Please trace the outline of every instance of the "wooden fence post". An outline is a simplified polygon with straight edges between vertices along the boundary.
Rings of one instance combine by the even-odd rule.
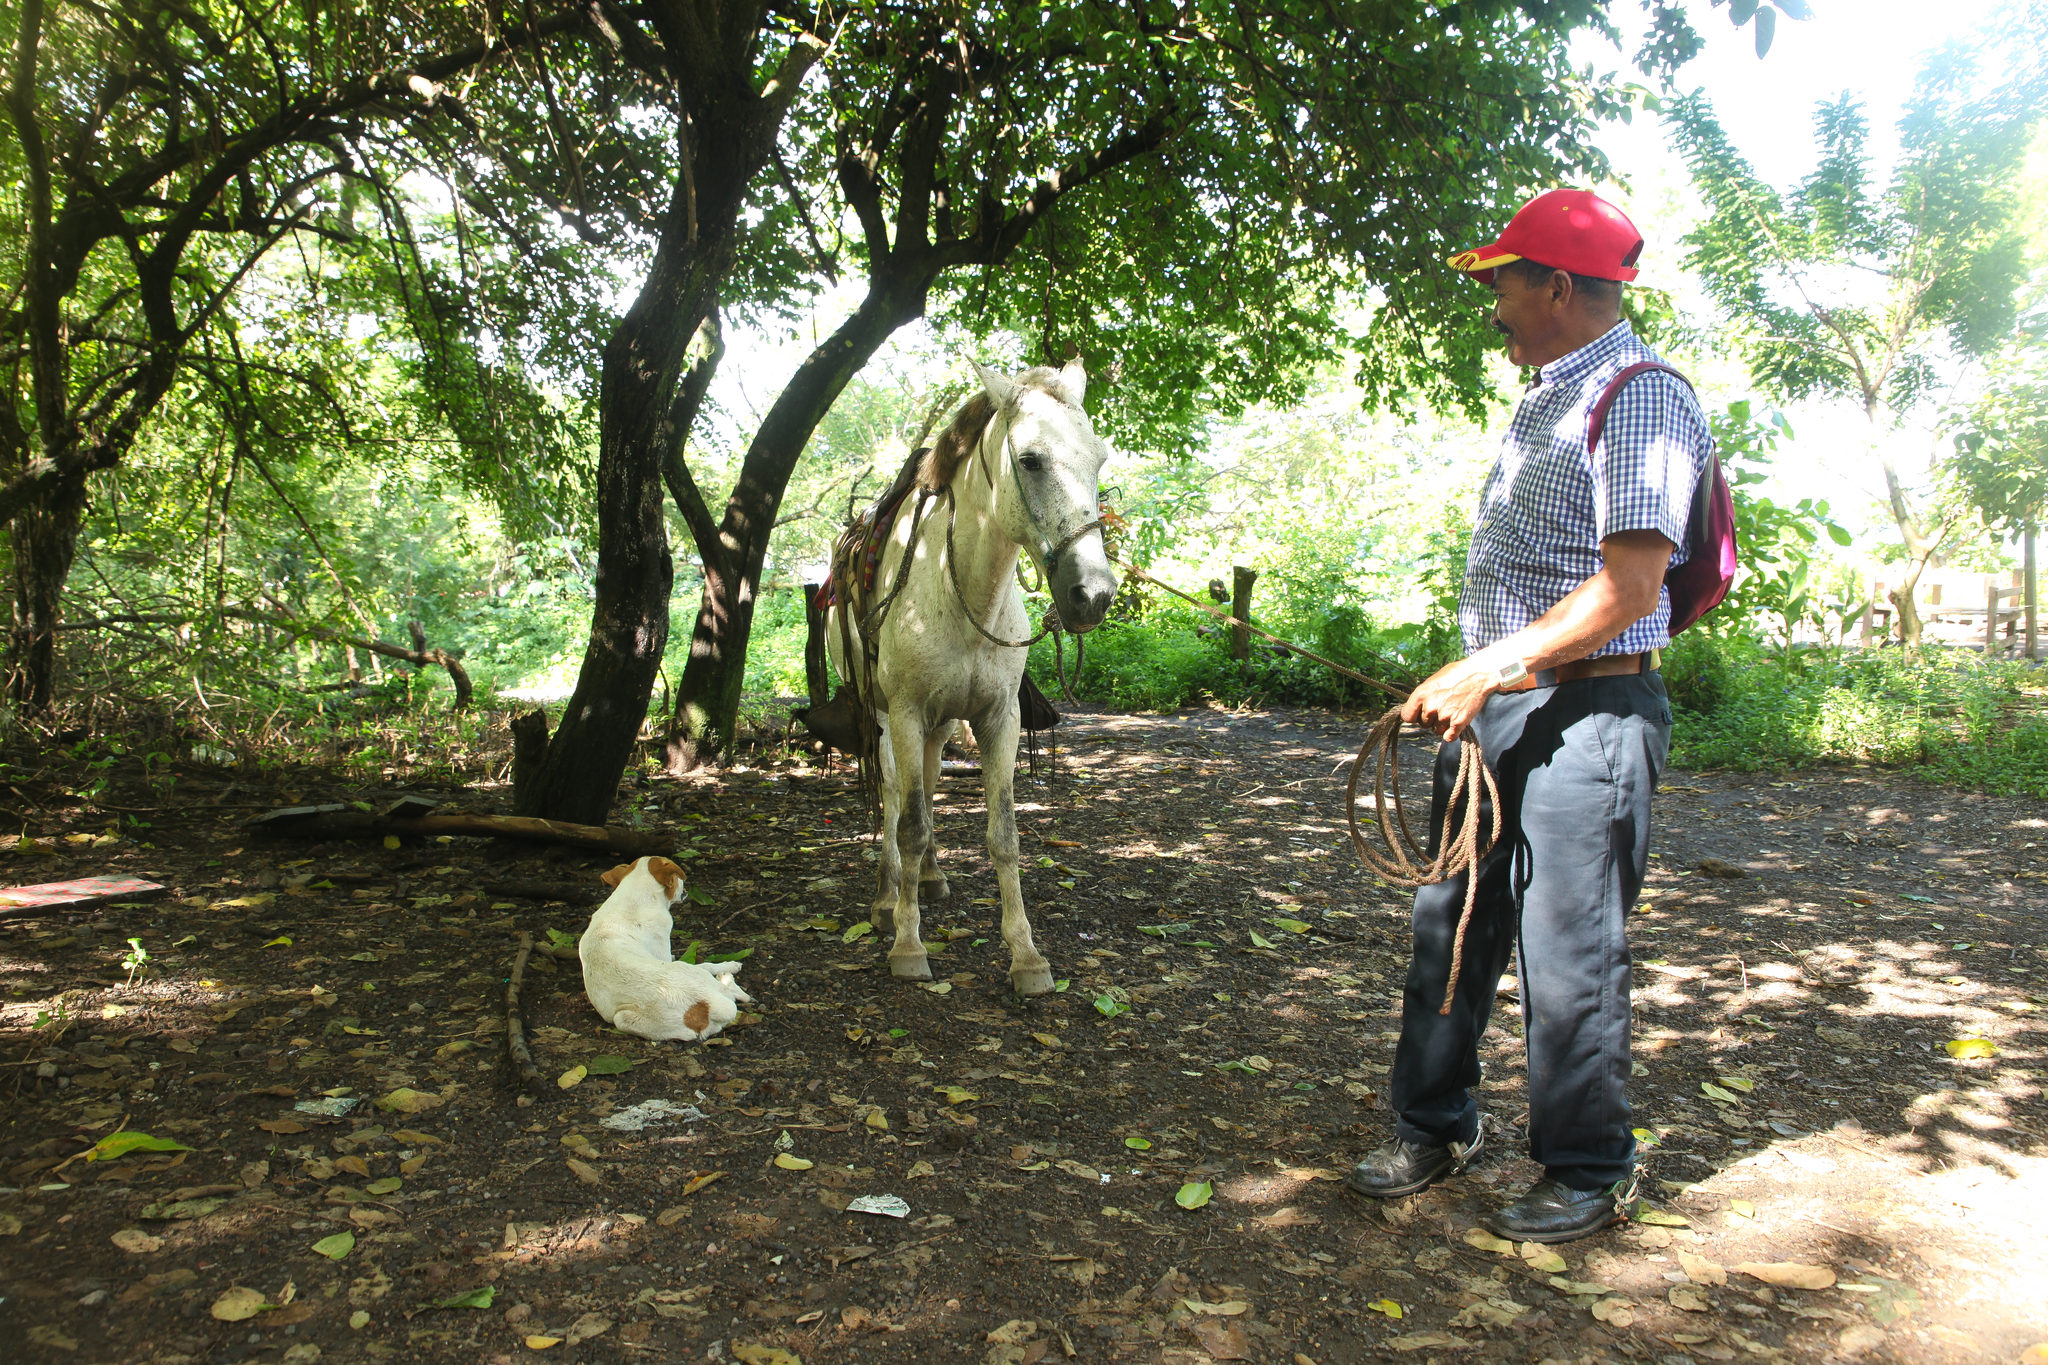
[[[2037,610],[2037,587],[2036,534],[2034,525],[2030,520],[2025,527],[2023,545],[2025,632],[2025,657],[2030,661],[2038,661]]]
[[[826,617],[817,602],[823,585],[806,583],[803,587],[807,632],[805,651],[805,668],[809,701],[812,707],[823,707],[829,699],[829,681],[825,632]]]
[[[1989,660],[1995,657],[1997,649],[1997,631],[2000,597],[1999,589],[1995,575],[1987,575],[1985,580],[1987,596],[1986,607],[1985,660]]]
[[[1248,623],[1251,619],[1251,607],[1253,588],[1258,576],[1257,570],[1241,566],[1233,566],[1233,581],[1232,614],[1237,621]],[[1232,626],[1232,657],[1240,661],[1248,659],[1250,635],[1245,625]]]

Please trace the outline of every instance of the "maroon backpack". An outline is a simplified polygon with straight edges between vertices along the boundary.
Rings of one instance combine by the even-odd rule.
[[[1721,603],[1730,589],[1738,564],[1732,495],[1720,468],[1717,455],[1711,453],[1694,491],[1684,540],[1688,555],[1685,562],[1669,569],[1664,580],[1670,596],[1669,635],[1676,637]],[[1690,381],[1678,370],[1657,362],[1640,362],[1625,367],[1615,376],[1594,406],[1588,422],[1587,446],[1589,454],[1598,446],[1610,408],[1621,388],[1630,380],[1644,372],[1661,371],[1677,377],[1691,389]]]

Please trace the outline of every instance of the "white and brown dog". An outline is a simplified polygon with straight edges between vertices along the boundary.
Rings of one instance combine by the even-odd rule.
[[[615,867],[601,876],[614,891],[592,916],[578,943],[586,994],[599,1014],[620,1031],[652,1040],[698,1040],[716,1033],[738,1016],[738,1002],[752,1002],[733,980],[741,962],[695,964],[672,960],[672,904],[683,895],[685,879],[681,866],[658,855]]]

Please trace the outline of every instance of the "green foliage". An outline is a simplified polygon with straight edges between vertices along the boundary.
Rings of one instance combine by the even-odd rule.
[[[1699,273],[1716,305],[1737,325],[1732,337],[1759,385],[1782,397],[1843,396],[1874,412],[1880,405],[1902,412],[1916,405],[1931,379],[1934,352],[1946,343],[1966,355],[1985,355],[2004,343],[2014,329],[2016,293],[2025,278],[2022,221],[2014,186],[2048,82],[2036,66],[1988,93],[1978,90],[1978,65],[1970,50],[1952,44],[1929,58],[1900,128],[1902,154],[1888,189],[1873,191],[1867,120],[1852,96],[1821,105],[1815,119],[1819,164],[1797,188],[1783,193],[1760,180],[1725,136],[1703,92],[1673,102],[1664,120],[1708,205],[1708,217],[1689,235],[1687,265]]]
[[[1781,505],[1755,490],[1769,478],[1768,469],[1781,439],[1792,439],[1790,423],[1776,410],[1755,418],[1750,401],[1741,399],[1710,418],[1723,468],[1733,496],[1740,561],[1737,576],[1724,603],[1705,619],[1701,628],[1725,633],[1747,631],[1766,621],[1776,622],[1773,634],[1786,644],[1803,625],[1825,631],[1830,613],[1838,625],[1847,621],[1856,603],[1826,598],[1819,573],[1822,536],[1837,547],[1848,547],[1853,537],[1832,518],[1827,501],[1808,498],[1790,506]]]
[[[1957,495],[1979,513],[1986,527],[2009,532],[2038,524],[2048,503],[2048,359],[2043,353],[2040,325],[2001,364],[1992,366],[1988,391],[1955,415],[1954,447],[1944,471]]]
[[[1936,651],[1886,649],[1856,656],[1801,652],[1771,653],[1749,640],[1690,632],[1665,654],[1664,669],[1675,712],[1672,762],[1690,768],[1797,768],[1816,762],[1868,762],[1917,765],[1930,777],[2003,793],[2048,796],[2048,719],[2022,706],[2021,687],[2038,682],[2025,666]]]

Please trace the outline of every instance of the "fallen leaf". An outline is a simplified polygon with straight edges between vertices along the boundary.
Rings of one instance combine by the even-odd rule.
[[[563,1072],[557,1079],[557,1086],[564,1090],[572,1089],[583,1081],[589,1073],[586,1066],[579,1064]]]
[[[929,1161],[919,1160],[912,1165],[906,1173],[906,1179],[913,1179],[935,1176],[935,1168]]]
[[[698,1191],[724,1176],[725,1171],[714,1171],[706,1173],[694,1175],[684,1187],[679,1197],[687,1196]]]
[[[1393,1320],[1401,1320],[1404,1316],[1404,1312],[1401,1306],[1392,1300],[1384,1298],[1366,1305],[1368,1310],[1380,1313]]]
[[[1140,1137],[1126,1137],[1125,1146],[1129,1149],[1139,1151],[1146,1151],[1151,1149],[1153,1145],[1150,1140]]]
[[[1683,1311],[1704,1313],[1710,1310],[1711,1304],[1704,1289],[1697,1284],[1690,1285],[1674,1285],[1667,1293],[1667,1299],[1675,1307]]]
[[[294,1120],[281,1118],[262,1122],[256,1125],[261,1130],[281,1135],[294,1135],[309,1131],[306,1125],[301,1124]]]
[[[331,1163],[337,1171],[342,1171],[364,1177],[371,1173],[366,1159],[359,1155],[352,1154],[338,1157]]]
[[[1683,1216],[1652,1208],[1643,1208],[1633,1215],[1633,1221],[1647,1225],[1669,1227],[1685,1227],[1690,1226],[1689,1220]]]
[[[582,1182],[591,1185],[601,1184],[601,1176],[597,1169],[584,1161],[572,1157],[566,1160],[566,1164],[573,1174]]]
[[[1209,1203],[1213,1194],[1213,1184],[1206,1182],[1189,1182],[1182,1185],[1175,1195],[1175,1203],[1184,1210],[1194,1210],[1202,1208]]]
[[[1243,1314],[1249,1311],[1250,1305],[1247,1301],[1231,1300],[1213,1303],[1194,1298],[1188,1298],[1181,1301],[1189,1311],[1197,1315],[1222,1316],[1234,1316]]]
[[[956,1085],[934,1086],[935,1092],[943,1096],[949,1105],[956,1105],[980,1099],[979,1095]]]
[[[1755,1083],[1751,1078],[1737,1076],[1719,1076],[1718,1080],[1721,1085],[1731,1090],[1747,1093],[1753,1092]]]
[[[1462,1239],[1466,1244],[1485,1251],[1511,1255],[1515,1252],[1514,1243],[1496,1236],[1479,1227],[1473,1227],[1464,1233]]]
[[[400,1087],[375,1101],[377,1107],[386,1111],[407,1114],[421,1113],[441,1106],[444,1101],[440,1096]]]
[[[801,1358],[795,1354],[781,1349],[754,1343],[736,1342],[732,1345],[733,1356],[744,1365],[802,1365]]]
[[[1558,1276],[1552,1276],[1548,1282],[1550,1286],[1569,1296],[1575,1297],[1604,1295],[1609,1292],[1609,1287],[1601,1283],[1586,1281],[1574,1281]]]
[[[1727,1281],[1727,1272],[1722,1266],[1708,1259],[1681,1249],[1675,1252],[1680,1265],[1685,1274],[1696,1283],[1706,1285],[1725,1285]]]
[[[1190,1329],[1212,1359],[1220,1361],[1252,1359],[1252,1349],[1244,1330],[1234,1323],[1203,1319],[1190,1323]]]
[[[581,1315],[569,1328],[565,1340],[572,1345],[599,1336],[610,1329],[613,1324],[611,1319],[593,1312]]]
[[[403,1187],[403,1178],[393,1176],[381,1178],[371,1182],[365,1187],[366,1191],[373,1195],[383,1195],[392,1193]]]
[[[1998,1055],[1998,1050],[1990,1041],[1980,1038],[1969,1038],[1949,1041],[1944,1047],[1951,1057],[1964,1060],[1992,1057]]]
[[[133,1254],[145,1254],[157,1251],[164,1245],[164,1239],[138,1229],[125,1229],[112,1234],[111,1240],[116,1247]]]
[[[1293,1206],[1286,1206],[1269,1214],[1256,1217],[1251,1220],[1254,1225],[1266,1229],[1282,1229],[1300,1226],[1316,1226],[1322,1221],[1318,1216],[1303,1211]]]
[[[1255,948],[1271,949],[1277,947],[1276,943],[1266,938],[1256,931],[1248,931],[1249,939]]]
[[[1055,1163],[1059,1168],[1089,1183],[1097,1183],[1101,1174],[1095,1169],[1073,1159],[1062,1159]]]
[[[246,1320],[263,1311],[278,1306],[267,1302],[263,1294],[253,1289],[238,1287],[231,1287],[220,1295],[210,1307],[211,1316],[218,1320],[232,1322]]]
[[[524,1343],[529,1349],[542,1350],[550,1348],[561,1343],[563,1339],[559,1337],[538,1335],[528,1335],[523,1338]]]
[[[342,1231],[321,1239],[312,1244],[311,1249],[318,1254],[336,1261],[343,1259],[355,1248],[355,1238],[352,1232]]]
[[[1559,1274],[1566,1270],[1568,1264],[1563,1257],[1547,1246],[1531,1242],[1519,1244],[1518,1252],[1531,1269],[1547,1275]]]
[[[1049,1048],[1060,1048],[1064,1046],[1056,1036],[1048,1033],[1036,1032],[1030,1036],[1042,1045]]]
[[[351,1313],[348,1322],[351,1329],[359,1330],[368,1324],[370,1316],[367,1310],[358,1309]]]
[[[1837,1279],[1833,1271],[1825,1267],[1789,1262],[1772,1263],[1738,1262],[1729,1269],[1778,1287],[1802,1289],[1823,1289],[1834,1285]]]
[[[144,1132],[130,1130],[107,1135],[86,1152],[85,1157],[88,1162],[112,1159],[134,1151],[187,1151],[192,1149],[172,1139],[156,1137]]]
[[[1699,1091],[1708,1098],[1728,1104],[1740,1103],[1738,1097],[1729,1091],[1710,1082],[1701,1082]]]
[[[778,1167],[786,1170],[799,1171],[811,1169],[815,1165],[812,1161],[785,1153],[779,1153],[774,1159],[774,1164]]]
[[[1750,1201],[1739,1199],[1730,1200],[1729,1212],[1742,1219],[1755,1219],[1755,1207]]]
[[[1591,1306],[1590,1312],[1595,1319],[1618,1328],[1626,1328],[1635,1322],[1632,1302],[1626,1299],[1616,1297],[1603,1299]]]
[[[633,1065],[630,1059],[619,1056],[602,1056],[591,1059],[585,1066],[586,1074],[591,1075],[609,1075],[622,1074],[630,1071]]]
[[[1474,1343],[1449,1333],[1437,1332],[1424,1332],[1388,1338],[1383,1344],[1393,1350],[1403,1352],[1422,1350],[1456,1350],[1469,1349]]]

